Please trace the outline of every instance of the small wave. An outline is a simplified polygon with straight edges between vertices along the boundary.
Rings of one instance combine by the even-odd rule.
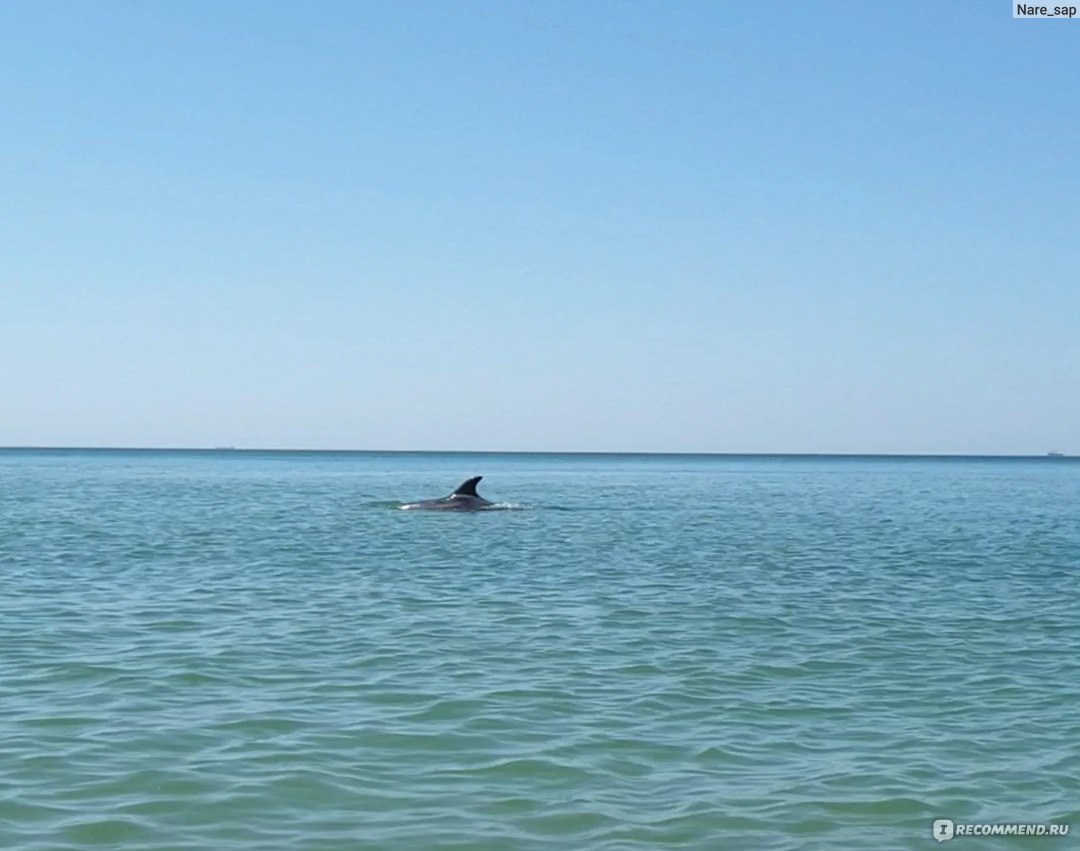
[[[512,503],[505,503],[501,502],[488,505],[475,509],[475,511],[518,510],[524,510],[528,507],[524,504]],[[424,506],[414,503],[408,503],[404,504],[397,502],[388,505],[403,510],[425,510]],[[444,510],[438,513],[475,513],[469,510],[463,511],[461,509],[455,510]],[[386,503],[380,503],[380,505],[386,505]]]

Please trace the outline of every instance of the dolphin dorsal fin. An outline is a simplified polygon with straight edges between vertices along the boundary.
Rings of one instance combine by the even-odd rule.
[[[477,497],[476,486],[483,477],[478,475],[463,482],[453,491],[452,496],[460,495]]]

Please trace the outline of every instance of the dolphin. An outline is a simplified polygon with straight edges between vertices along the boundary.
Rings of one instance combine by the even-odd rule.
[[[477,483],[484,477],[476,476],[463,481],[448,497],[402,504],[400,509],[475,511],[493,505],[491,502],[479,496],[476,490]]]

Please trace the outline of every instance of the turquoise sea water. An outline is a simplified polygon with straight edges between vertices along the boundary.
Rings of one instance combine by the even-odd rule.
[[[0,847],[22,849],[660,849],[929,848],[931,820],[1072,822],[1067,840],[956,839],[962,848],[1072,847],[1080,830],[1080,465],[1070,460],[0,450]],[[484,474],[480,494],[522,509],[461,514],[398,511],[395,501],[440,496],[473,474]]]

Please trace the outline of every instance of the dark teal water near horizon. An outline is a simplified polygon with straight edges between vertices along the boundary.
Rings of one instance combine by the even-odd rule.
[[[392,849],[931,848],[931,821],[1072,823],[1080,831],[1080,467],[1072,458],[655,455],[0,449],[0,849]],[[518,509],[463,514],[399,512],[397,502],[443,495],[467,476],[483,474],[482,495]],[[961,839],[964,848],[1066,847],[1066,840]]]

